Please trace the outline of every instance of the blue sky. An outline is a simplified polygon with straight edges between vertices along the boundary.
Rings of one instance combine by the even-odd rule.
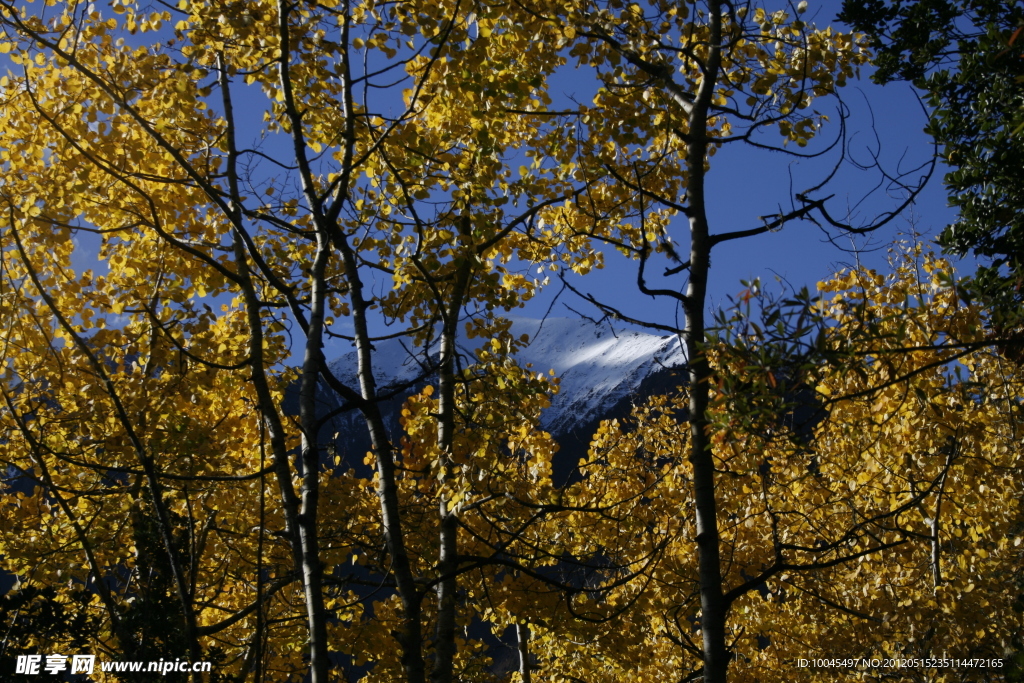
[[[840,269],[859,263],[883,271],[887,269],[888,248],[897,240],[911,240],[916,231],[926,243],[954,218],[941,183],[945,168],[940,165],[912,208],[872,235],[853,238],[831,231],[834,242],[814,225],[806,222],[791,224],[783,230],[718,245],[712,257],[709,304],[712,309],[728,304],[726,297],[744,290],[741,280],[759,278],[768,290],[778,275],[794,288],[811,287]],[[801,160],[737,144],[723,149],[711,161],[708,188],[712,233],[746,229],[761,225],[757,217],[788,209],[793,193],[814,185],[835,162],[835,155],[819,160]],[[841,92],[849,111],[847,149],[849,160],[865,164],[876,154],[887,172],[906,171],[926,162],[934,154],[930,138],[922,131],[928,118],[910,85],[898,83],[881,86],[871,83],[869,66]],[[675,317],[674,305],[640,295],[635,289],[636,265],[611,252],[605,271],[572,282],[601,300],[610,302],[635,316],[663,322]],[[830,186],[829,194],[835,193],[830,212],[841,218],[848,207],[855,208],[851,221],[861,225],[897,207],[903,198],[882,184],[877,170],[858,170],[848,162]],[[842,0],[811,1],[805,17],[821,27],[829,24],[848,31],[834,20]],[[566,305],[592,315],[595,309],[566,292],[552,308],[552,315],[572,315]],[[529,315],[544,315],[555,293],[554,287],[523,311]],[[672,228],[676,244],[685,244],[686,219],[678,218]],[[839,128],[834,124],[822,130],[822,140],[832,140]],[[966,260],[957,267],[969,271],[974,266]],[[684,284],[683,276],[676,276],[676,289]],[[823,113],[832,105],[821,102]]]

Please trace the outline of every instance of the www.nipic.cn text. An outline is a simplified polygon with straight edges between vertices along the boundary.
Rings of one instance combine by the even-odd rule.
[[[103,672],[154,672],[163,675],[174,672],[211,672],[211,663],[202,661],[192,663],[184,659],[149,661],[101,661],[97,663],[95,655],[70,655],[52,654],[50,655],[21,655],[17,656],[15,673],[26,675],[55,675],[67,672],[71,674],[92,674],[97,668]]]

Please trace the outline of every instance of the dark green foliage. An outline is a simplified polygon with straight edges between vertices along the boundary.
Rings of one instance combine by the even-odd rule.
[[[938,241],[948,253],[963,255],[971,251],[984,262],[964,292],[981,297],[992,307],[996,329],[1000,332],[1015,330],[1024,322],[1020,305],[1024,302],[1024,29],[1024,2],[997,0],[845,0],[840,18],[872,37],[877,71],[873,78],[880,83],[906,79],[924,91],[933,116],[927,131],[936,138],[944,161],[954,169],[945,176],[951,204],[959,210],[958,220],[944,229]]]

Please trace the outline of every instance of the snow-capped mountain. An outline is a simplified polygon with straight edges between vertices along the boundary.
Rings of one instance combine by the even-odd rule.
[[[679,366],[686,360],[677,336],[663,336],[630,330],[615,330],[607,325],[598,325],[582,319],[563,318],[535,319],[512,316],[512,336],[528,335],[530,342],[517,355],[520,364],[544,373],[553,370],[560,379],[560,390],[542,416],[541,427],[555,434],[562,434],[576,424],[599,418],[624,399],[636,393],[645,379],[663,370]],[[375,374],[379,388],[410,381],[422,373],[421,360],[403,340],[393,339],[375,343]],[[356,352],[352,351],[330,362],[331,370],[343,381],[356,387]],[[460,339],[460,349],[468,358],[484,340]]]
[[[551,405],[542,415],[541,426],[562,443],[564,470],[575,466],[576,458],[584,453],[591,434],[600,420],[625,415],[635,399],[683,382],[678,371],[686,359],[678,338],[630,330],[618,330],[581,319],[563,318],[534,319],[512,316],[512,336],[528,335],[530,341],[516,356],[520,364],[542,373],[553,370],[560,379],[560,388]],[[403,339],[392,339],[375,343],[374,370],[379,389],[386,391],[389,386],[412,382],[422,375],[422,351],[413,350]],[[350,412],[333,420],[326,428],[338,435],[335,441],[339,451],[347,451],[360,460],[368,445],[357,416]],[[350,386],[356,387],[356,354],[354,350],[332,360],[329,365],[335,376]],[[462,338],[459,342],[460,351],[468,358],[473,358],[473,351],[488,340]],[[382,406],[390,422],[397,428],[397,411],[405,397],[400,396]],[[321,398],[325,413],[340,405],[326,390]]]
[[[639,394],[644,381],[664,370],[682,365],[686,358],[679,339],[671,335],[665,337],[631,330],[619,330],[580,319],[558,318],[543,321],[525,318],[513,318],[513,334],[528,334],[531,342],[519,355],[520,363],[529,363],[537,371],[544,372],[553,369],[560,380],[560,390],[542,416],[541,426],[556,435],[562,435],[577,426],[604,418],[621,402]]]

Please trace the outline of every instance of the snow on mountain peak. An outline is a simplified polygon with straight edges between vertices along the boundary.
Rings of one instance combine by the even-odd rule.
[[[600,417],[623,399],[636,392],[643,380],[662,369],[678,366],[685,362],[685,355],[678,338],[671,335],[665,337],[632,330],[615,330],[609,326],[578,319],[562,318],[540,320],[512,317],[514,334],[529,334],[531,342],[517,355],[522,364],[530,363],[535,371],[545,372],[552,368],[560,379],[560,390],[542,417],[542,427],[554,433],[562,433],[574,424],[582,424]]]
[[[644,379],[664,369],[679,366],[685,362],[685,355],[678,338],[672,335],[662,336],[631,330],[616,330],[609,326],[572,318],[548,318],[543,320],[510,316],[512,336],[528,335],[530,341],[516,356],[520,364],[545,375],[552,369],[560,379],[560,390],[542,416],[541,427],[555,434],[563,433],[577,424],[584,424],[601,417],[617,404],[637,391]],[[399,338],[375,343],[375,376],[380,387],[415,379],[421,371],[421,365],[413,349]],[[355,387],[356,354],[352,351],[330,362],[331,370],[343,381]],[[458,346],[469,357],[486,341],[463,336]]]

